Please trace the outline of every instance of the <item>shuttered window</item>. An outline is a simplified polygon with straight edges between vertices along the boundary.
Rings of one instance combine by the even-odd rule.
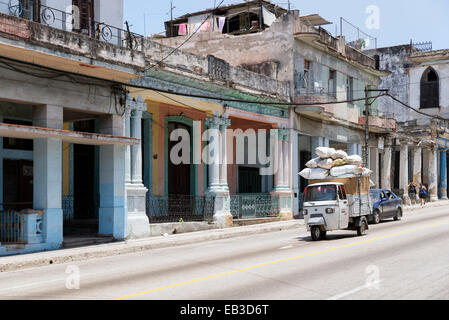
[[[92,34],[92,30],[93,26],[92,20],[94,19],[94,7],[93,0],[72,0],[73,5],[78,7],[79,9],[79,29],[73,31],[76,31],[87,34]]]

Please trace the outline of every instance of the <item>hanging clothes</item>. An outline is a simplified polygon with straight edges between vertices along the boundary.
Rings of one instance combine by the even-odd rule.
[[[200,29],[199,32],[209,32],[210,30],[211,24],[210,20],[205,21],[203,24],[202,24]]]
[[[218,20],[218,28],[220,32],[222,32],[225,24],[226,18],[227,17],[219,17]]]
[[[263,16],[264,24],[270,27],[274,22],[276,19],[276,15],[271,12],[264,6],[263,7]]]
[[[180,24],[179,27],[178,31],[178,35],[186,35],[187,33],[187,25],[185,24]]]

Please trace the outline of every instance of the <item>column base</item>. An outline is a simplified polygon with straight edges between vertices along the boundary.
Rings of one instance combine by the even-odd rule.
[[[411,200],[408,194],[404,193],[402,197],[403,201],[404,204],[408,206],[412,205],[411,204]]]
[[[439,196],[430,196],[430,202],[437,202],[439,200],[438,197]]]
[[[233,225],[233,219],[230,208],[230,196],[229,191],[221,189],[217,190],[210,188],[206,196],[215,196],[214,209],[214,221],[217,227],[221,228],[232,227]]]
[[[126,184],[127,204],[127,232],[126,239],[135,239],[149,237],[150,235],[150,228],[149,221],[148,217],[146,213],[146,197],[148,190],[144,185],[140,184]]]
[[[292,199],[293,195],[292,190],[287,187],[277,187],[279,188],[275,188],[273,192],[271,192],[271,196],[274,198],[278,198],[279,199],[278,206],[278,213],[281,220],[291,220],[295,217],[293,216]]]

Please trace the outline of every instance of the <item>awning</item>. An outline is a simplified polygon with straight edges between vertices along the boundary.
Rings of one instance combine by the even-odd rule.
[[[11,124],[0,123],[0,136],[5,137],[23,139],[51,139],[49,138],[59,139],[67,143],[90,145],[136,145],[140,143],[140,139],[103,134],[93,133],[77,132],[66,130],[46,128],[31,126],[27,126]]]
[[[162,93],[157,91],[151,90],[145,90],[133,88],[128,88],[131,97],[136,99],[139,95],[144,101],[150,101],[158,103],[162,103],[176,106],[180,107],[184,107],[196,109],[196,110],[206,112],[208,115],[223,114],[223,105],[219,103],[211,102],[184,96],[167,93]]]
[[[328,21],[323,18],[318,14],[310,14],[312,15],[302,16],[300,17],[301,21],[302,21],[310,25],[315,26],[327,25],[332,24],[332,23]]]

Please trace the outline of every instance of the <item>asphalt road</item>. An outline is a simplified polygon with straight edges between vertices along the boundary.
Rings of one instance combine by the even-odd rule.
[[[371,225],[367,235],[363,237],[357,237],[355,232],[349,231],[330,232],[326,241],[312,242],[305,228],[223,240],[212,241],[183,246],[153,250],[68,264],[54,265],[0,274],[0,299],[173,299],[180,300],[225,299],[273,300],[342,299],[449,299],[449,207],[436,207],[405,213],[403,220],[398,222],[386,221],[378,225]]]

